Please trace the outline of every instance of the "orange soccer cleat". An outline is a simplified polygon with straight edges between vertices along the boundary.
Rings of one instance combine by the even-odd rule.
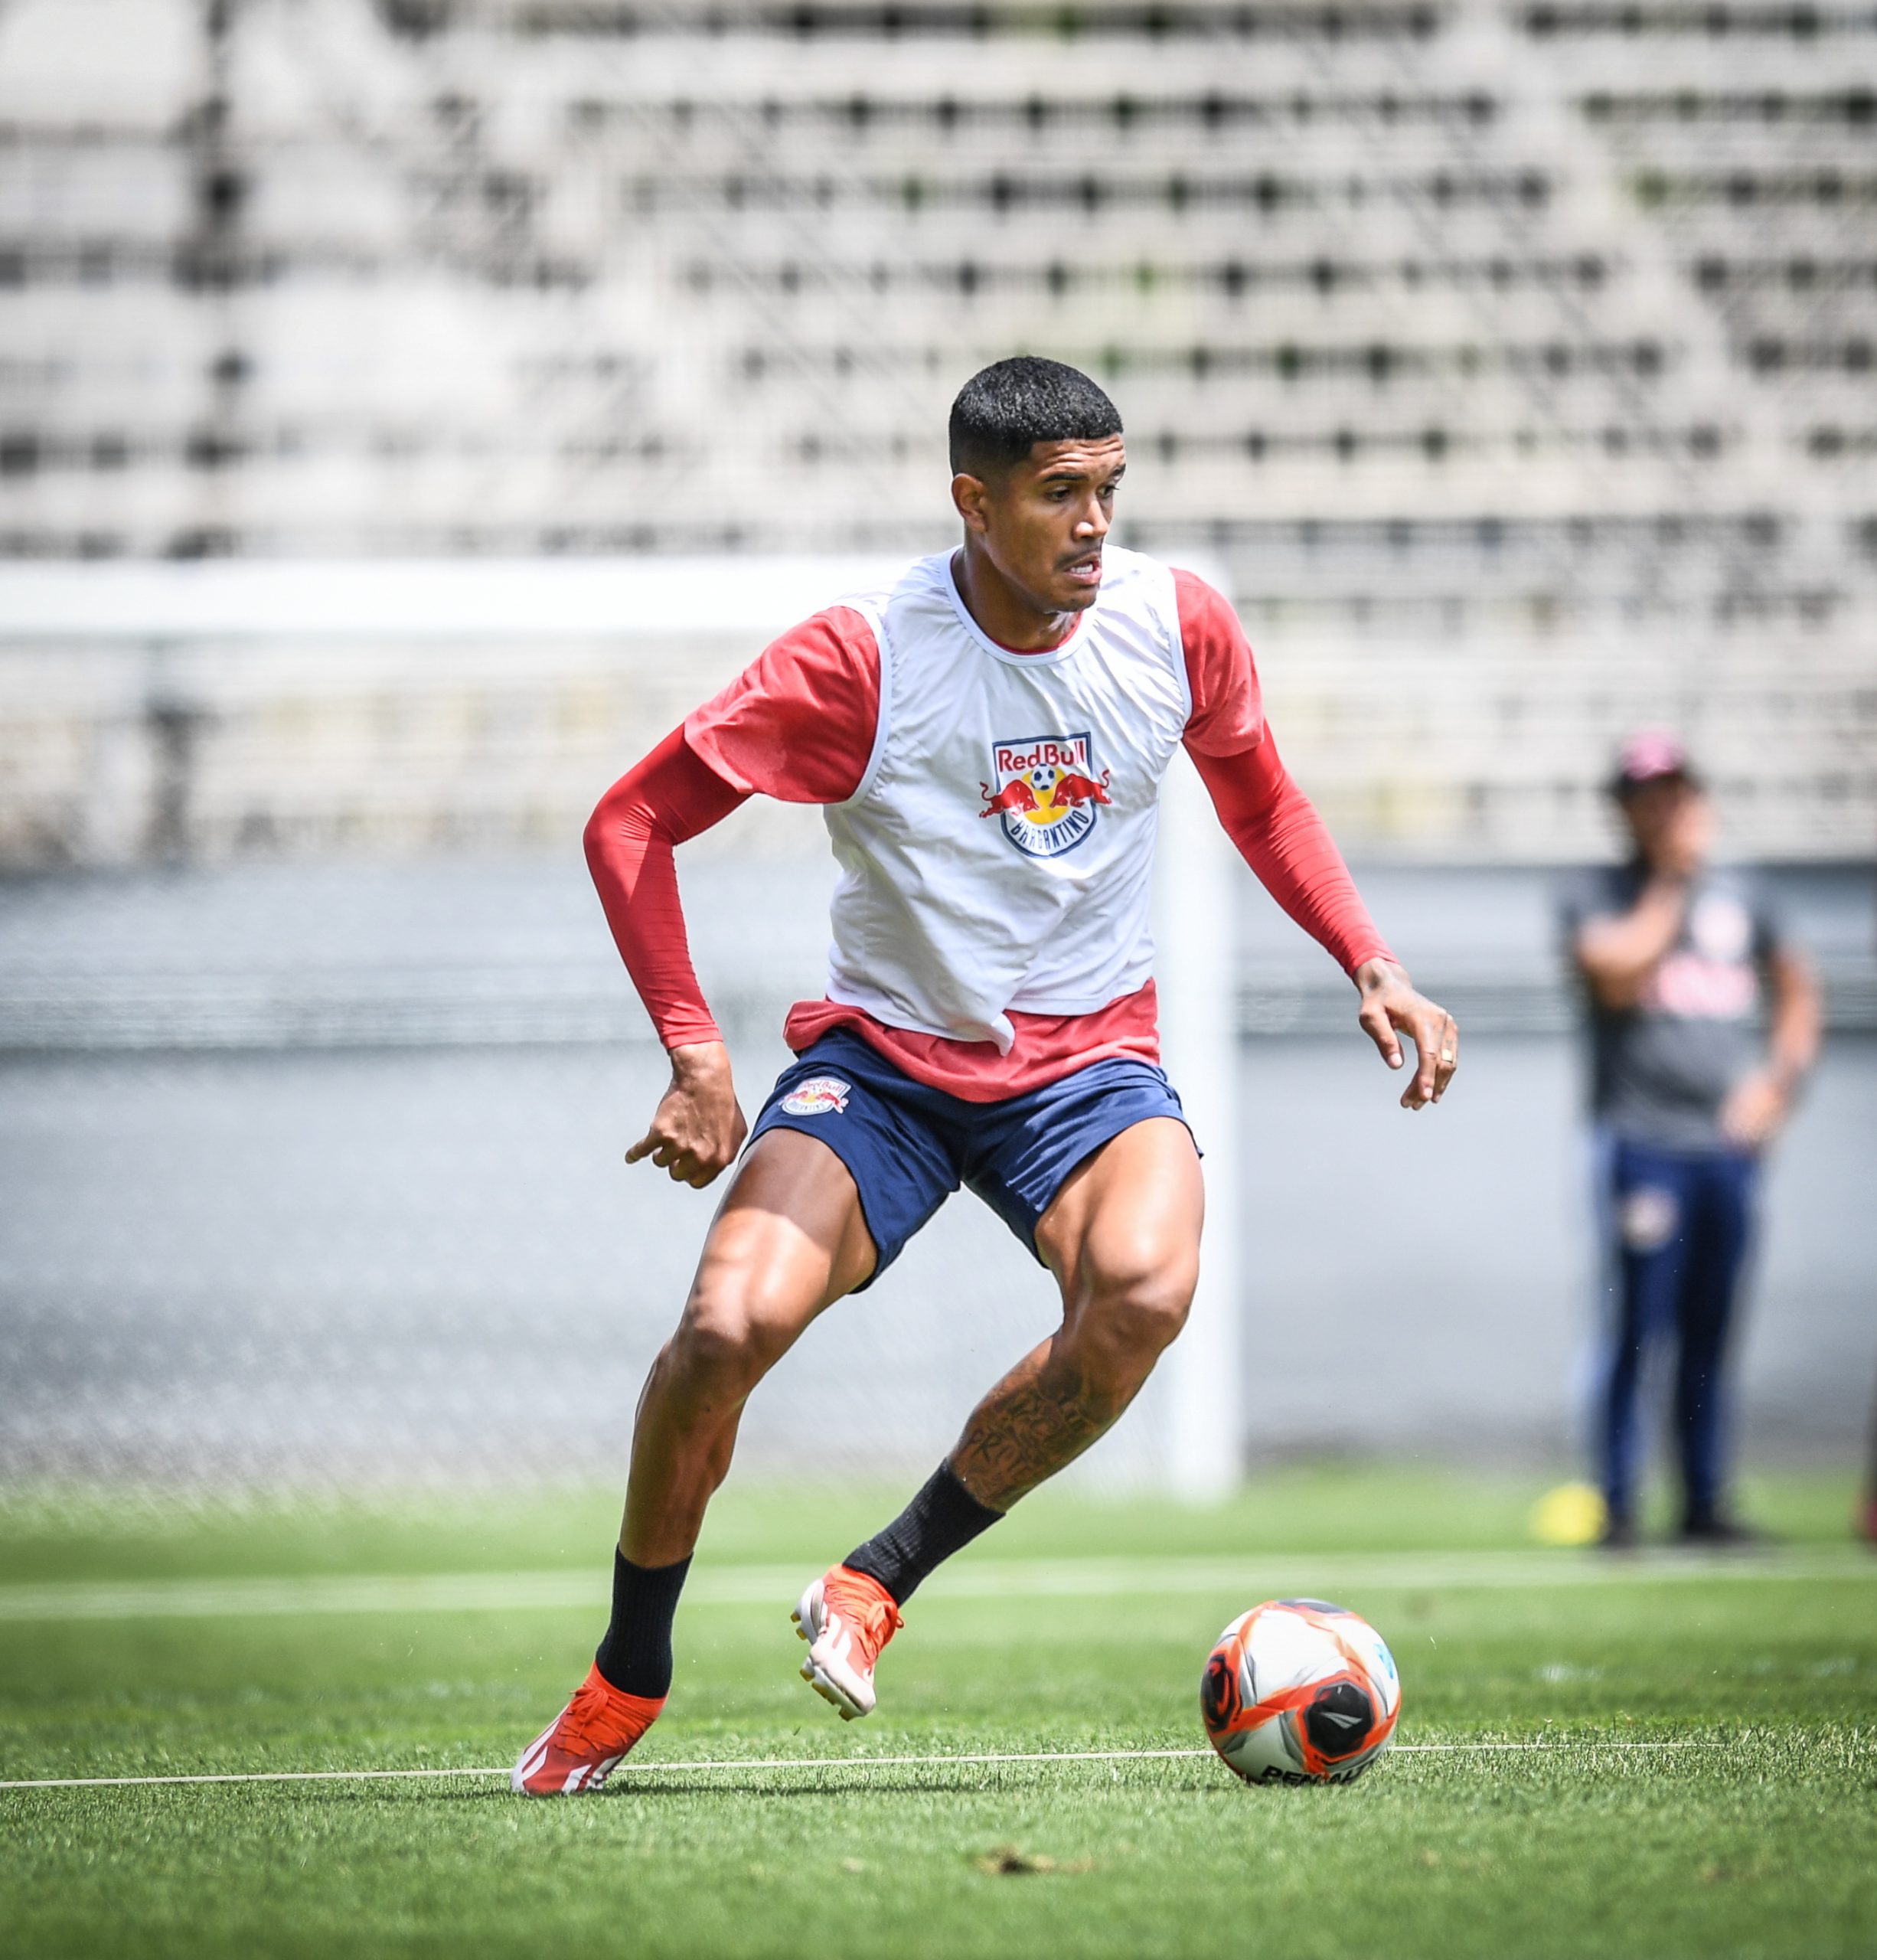
[[[525,1749],[511,1774],[511,1788],[516,1793],[540,1797],[598,1792],[620,1761],[641,1740],[664,1706],[664,1697],[655,1699],[627,1694],[606,1681],[596,1664],[573,1697],[553,1723]]]
[[[801,1674],[847,1720],[865,1717],[876,1704],[873,1672],[880,1653],[903,1622],[896,1603],[878,1580],[837,1564],[808,1587],[792,1612],[800,1636],[811,1644]]]

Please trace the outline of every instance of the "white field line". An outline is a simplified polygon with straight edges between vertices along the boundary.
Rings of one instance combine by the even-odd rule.
[[[1226,1557],[978,1560],[938,1573],[922,1591],[922,1599],[980,1600],[1216,1594],[1245,1601],[1286,1595],[1332,1596],[1360,1589],[1493,1589],[1702,1583],[1877,1581],[1877,1558],[1849,1545],[1841,1551],[1706,1556],[1671,1553],[1617,1559],[1579,1553],[1500,1552],[1360,1555],[1266,1554]],[[395,1614],[604,1608],[606,1575],[597,1564],[592,1571],[58,1582],[0,1585],[0,1622],[338,1614]],[[762,1606],[793,1602],[810,1573],[802,1566],[720,1565],[693,1573],[684,1596],[689,1606]]]
[[[632,1774],[952,1767],[1068,1762],[1174,1760],[1210,1758],[1211,1748],[1192,1748],[863,1756],[816,1759],[768,1759],[628,1762],[614,1772],[615,1778]],[[511,1772],[504,1766],[310,1771],[0,1780],[0,1790],[18,1790],[439,1779],[508,1777]],[[1446,1743],[1395,1745],[1389,1753],[1532,1753],[1568,1755],[1596,1751],[1640,1751],[1721,1748],[1736,1746],[1719,1740]]]

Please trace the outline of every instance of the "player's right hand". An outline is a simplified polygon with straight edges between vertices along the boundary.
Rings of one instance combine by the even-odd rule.
[[[1771,1142],[1783,1127],[1790,1111],[1790,1091],[1772,1070],[1757,1070],[1735,1085],[1724,1102],[1719,1118],[1724,1137],[1738,1149],[1755,1152]]]
[[[675,1181],[701,1189],[713,1181],[735,1158],[747,1133],[747,1125],[735,1094],[727,1048],[720,1041],[680,1047],[670,1050],[673,1076],[646,1134],[625,1153],[628,1165],[648,1158]]]

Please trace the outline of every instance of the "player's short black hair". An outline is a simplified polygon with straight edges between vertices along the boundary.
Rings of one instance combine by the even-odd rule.
[[[983,478],[1024,460],[1036,442],[1099,439],[1122,433],[1122,420],[1111,399],[1092,379],[1074,368],[1043,358],[1025,355],[1000,361],[974,375],[961,390],[951,409],[948,430],[952,470]]]

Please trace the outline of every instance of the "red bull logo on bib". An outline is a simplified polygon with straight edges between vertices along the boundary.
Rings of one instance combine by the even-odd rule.
[[[1004,836],[1019,849],[1034,857],[1049,859],[1074,848],[1089,835],[1096,824],[1098,806],[1111,803],[1108,770],[1095,775],[1089,735],[1082,734],[1028,737],[993,743],[993,782],[978,785],[985,804],[980,817],[997,817]]]

